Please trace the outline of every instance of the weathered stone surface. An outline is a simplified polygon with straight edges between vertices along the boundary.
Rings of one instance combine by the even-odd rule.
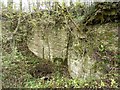
[[[99,72],[94,72],[93,65],[94,67],[95,61],[96,60],[92,60],[90,57],[90,56],[81,57],[77,57],[77,56],[71,54],[71,58],[69,60],[69,64],[68,62],[69,67],[69,71],[71,76],[74,78],[86,78],[92,76],[96,77],[96,78],[100,76],[98,75],[102,74],[98,71]]]
[[[44,31],[44,34],[42,30],[35,29],[34,32],[33,38],[28,45],[30,50],[34,53],[39,57],[47,59],[51,59],[51,60],[56,57],[65,59],[67,44],[67,32],[65,30],[61,30],[55,31],[56,30],[48,31]],[[69,48],[68,64],[68,68],[70,75],[74,78],[85,78],[90,76],[98,78],[99,77],[104,73],[99,70],[94,68],[93,68],[98,60],[97,60],[91,56],[92,54],[91,55],[87,54],[85,56],[81,56],[81,53],[80,55],[79,50],[75,49],[75,43],[78,43],[80,46],[84,47],[84,43],[83,42],[83,46],[82,45],[78,39],[76,41],[74,38],[72,47]],[[94,29],[92,26],[92,30],[93,28],[96,34],[97,39],[101,40],[101,43],[107,46],[106,49],[114,51],[117,51],[117,46],[113,46],[118,44],[116,44],[117,37],[114,35],[118,35],[116,33],[117,30],[115,29],[117,28],[116,25],[111,26],[111,24],[106,24],[103,26],[99,26],[98,24],[97,28],[95,25]],[[114,34],[113,37],[111,36],[113,39],[111,44],[109,44],[109,40],[110,36],[106,36],[108,35],[105,34]],[[92,47],[92,48],[95,47],[95,46],[91,44],[92,45],[88,47],[85,47],[86,48],[89,50],[91,46]],[[97,41],[93,41],[94,44],[95,42],[97,46],[99,43],[99,41],[95,40]],[[106,39],[102,38],[100,37],[106,37],[104,38]],[[44,36],[44,41],[43,38],[43,34]],[[108,68],[110,67],[105,66]],[[106,35],[104,36],[102,35]],[[44,51],[43,49],[44,47]],[[43,55],[44,53],[44,57]],[[111,49],[112,48],[114,49]],[[76,52],[77,51],[79,52]]]
[[[108,49],[108,52],[117,52],[117,47],[119,47],[114,45],[118,45],[116,40],[118,40],[116,34],[117,36],[117,28],[116,24],[109,24],[111,23],[103,25],[99,26],[99,25],[93,27],[93,28],[97,34],[96,37],[98,38],[95,38],[101,40],[96,42],[94,40],[94,44],[95,42],[97,47],[102,44],[99,44],[100,41],[103,45],[107,46],[106,48],[105,46],[106,52],[106,57],[110,59],[102,59],[104,56],[100,55],[102,57],[94,56],[97,58],[93,58],[92,55],[96,52],[92,52],[94,53],[90,55],[86,55],[81,57],[77,51],[78,51],[80,50],[76,50],[74,46],[76,45],[73,45],[71,50],[69,52],[69,63],[68,63],[70,75],[74,78],[86,78],[92,76],[90,77],[98,78],[105,73],[109,72],[110,70],[109,64],[103,64],[104,60],[108,60],[109,62],[112,58],[110,53],[108,53],[110,55],[107,55],[107,51]],[[93,48],[96,46],[93,46],[95,45],[91,46]],[[104,68],[102,69],[98,68],[100,67]],[[79,42],[77,41],[73,40],[75,41],[73,42]],[[112,39],[112,43],[110,43],[111,41]],[[91,48],[87,48],[88,50]],[[102,62],[103,62],[101,65],[100,63]],[[115,55],[114,53],[113,57]],[[80,44],[82,44],[81,42]],[[83,46],[85,46],[84,44]],[[97,64],[99,63],[99,65]],[[100,64],[101,66],[99,66]],[[109,36],[110,35],[112,36]],[[101,38],[102,37],[104,38]]]
[[[66,34],[66,32],[62,30],[54,31],[48,31],[47,33],[44,31],[35,29],[34,32],[34,34],[32,40],[31,39],[30,43],[28,43],[29,48],[32,52],[39,57],[47,59],[52,59],[56,57],[62,58],[66,58],[63,56],[65,56],[66,48],[66,37],[67,39]],[[44,34],[44,38],[43,40],[43,36]]]

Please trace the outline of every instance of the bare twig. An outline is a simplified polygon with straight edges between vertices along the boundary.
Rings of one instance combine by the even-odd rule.
[[[79,27],[75,22],[70,16],[70,14],[67,8],[66,9],[67,13],[69,16],[68,17],[70,20],[74,25],[79,33],[80,33],[80,31]],[[59,5],[61,4],[57,3],[61,10],[62,9],[63,11],[63,8]]]
[[[13,35],[17,33],[15,32],[17,32],[20,25],[21,19],[21,15],[18,19],[17,28],[16,26],[14,33],[13,31]]]

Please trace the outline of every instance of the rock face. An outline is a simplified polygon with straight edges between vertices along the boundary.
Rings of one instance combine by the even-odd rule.
[[[98,71],[99,72],[95,72],[94,68],[93,70],[94,63],[95,65],[95,60],[91,60],[93,59],[88,56],[80,58],[79,56],[79,58],[76,56],[72,57],[74,56],[72,54],[70,59],[69,60],[69,64],[68,62],[70,75],[71,76],[74,78],[84,78],[84,79],[91,76],[97,78],[99,78],[99,74],[100,75],[102,74]]]
[[[64,57],[66,50],[66,32],[62,30],[61,31],[57,30],[59,31],[50,31],[44,32],[40,30],[36,29],[34,29],[34,34],[32,40],[31,39],[30,43],[28,43],[29,48],[33,53],[34,51],[34,54],[41,58],[49,59],[50,60],[57,57],[58,58],[66,58]]]
[[[31,40],[28,44],[30,50],[36,55],[41,58],[52,60],[54,58],[60,58],[65,59],[67,47],[67,32],[65,30],[51,31],[45,31],[43,32],[42,30],[34,28],[34,34],[32,39]],[[76,45],[74,44],[73,45],[73,46],[69,48],[68,59],[68,68],[70,75],[74,78],[85,78],[89,76],[96,77],[96,78],[100,77],[103,73],[99,70],[95,68],[96,62],[97,60],[91,56],[89,55],[81,56],[79,52],[75,52],[78,51],[80,51],[74,47]],[[104,27],[100,26],[94,28],[96,33],[98,33],[97,35],[98,39],[102,40],[101,41],[104,45],[109,44],[110,46],[109,41],[109,36],[105,36],[105,39],[106,37],[108,41],[104,40],[102,39],[104,38],[98,38],[101,37],[101,36],[106,33],[110,34],[115,34],[116,25],[113,25],[113,29],[112,26],[108,24],[107,23]],[[114,46],[115,42],[117,42],[117,40],[115,36],[114,40],[115,38],[115,41],[110,45],[113,46]],[[110,49],[109,48],[115,51],[118,50],[114,47],[114,49],[113,49],[109,47],[106,48]],[[77,42],[76,43],[80,42],[79,41],[73,40],[73,43]],[[88,50],[88,52],[90,48],[94,46],[93,44],[92,46],[91,46],[87,48]],[[110,26],[111,26],[110,28],[107,28]],[[111,28],[112,30],[108,30]],[[96,45],[100,43],[98,41],[98,43]],[[78,44],[81,45],[81,43]],[[95,43],[94,40],[93,42]],[[83,46],[85,46],[84,44]]]

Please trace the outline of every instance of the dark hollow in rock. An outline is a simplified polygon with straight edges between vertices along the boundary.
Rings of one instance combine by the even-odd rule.
[[[50,76],[53,72],[54,74],[54,65],[51,61],[45,60],[42,61],[44,62],[41,62],[35,66],[35,67],[30,70],[30,74],[34,77],[36,78],[40,78],[44,76]]]

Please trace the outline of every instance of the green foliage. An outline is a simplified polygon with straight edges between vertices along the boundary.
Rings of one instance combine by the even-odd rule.
[[[110,88],[118,88],[118,85],[116,81],[113,80],[115,79],[110,79],[109,81],[108,78],[106,82],[106,80],[101,78],[102,79],[98,80],[94,78],[88,77],[90,78],[84,79],[67,79],[69,78],[59,76],[59,74],[57,74],[52,80],[48,81],[44,81],[43,78],[35,80],[31,80],[26,82],[25,87],[30,88],[30,87],[33,88],[52,88],[50,87],[55,88],[107,88],[105,87]]]
[[[119,55],[115,56],[116,52],[116,31],[111,31],[113,30],[112,28],[114,24],[109,24],[104,27],[99,28],[97,27],[93,28],[87,26],[83,24],[81,20],[86,19],[85,23],[87,24],[91,23],[92,25],[95,23],[101,23],[105,22],[110,21],[113,19],[116,20],[115,16],[119,13],[115,10],[117,8],[115,3],[99,3],[92,7],[90,11],[90,17],[84,15],[84,11],[85,7],[79,3],[73,4],[72,6],[68,7],[64,4],[63,5],[59,5],[59,3],[55,3],[57,4],[50,10],[43,10],[37,11],[30,13],[16,11],[10,12],[8,7],[7,11],[3,10],[2,18],[3,16],[7,20],[2,23],[3,31],[3,48],[5,47],[9,48],[13,46],[13,47],[10,54],[7,50],[3,50],[3,84],[4,87],[15,87],[38,88],[54,88],[58,87],[77,88],[86,88],[84,87],[99,88],[105,87],[112,88],[117,88],[118,86],[118,81],[116,77],[118,77],[118,74],[112,69],[116,68],[112,61],[115,61],[119,63]],[[48,80],[44,80],[45,76],[41,78],[37,78],[37,79],[31,76],[28,71],[32,68],[37,64],[43,62],[40,58],[36,58],[30,51],[27,46],[27,42],[32,39],[33,33],[34,33],[34,29],[33,28],[41,29],[43,32],[44,36],[45,36],[49,35],[44,31],[49,30],[56,31],[63,29],[67,31],[71,32],[72,39],[70,49],[74,49],[77,52],[78,56],[85,56],[86,54],[92,57],[93,53],[97,53],[96,60],[98,60],[93,68],[97,70],[105,71],[104,75],[101,76],[101,79],[94,79],[96,78],[90,76],[86,79],[80,78],[79,80],[77,79],[71,79],[71,77],[67,77],[70,75],[64,76],[60,71],[66,67],[55,67],[55,73],[53,73],[52,79]],[[53,62],[54,61],[57,64],[63,64],[64,60],[61,58],[54,58]],[[63,73],[67,73],[67,72],[63,70]],[[25,51],[26,52],[25,54],[21,53]],[[14,44],[10,43],[12,42],[16,42]],[[108,26],[112,26],[109,29]],[[107,77],[107,74],[109,74],[109,77]],[[8,43],[12,46],[7,45]],[[13,32],[16,30],[15,34]],[[6,34],[10,34],[10,36],[8,35]],[[88,14],[85,15],[89,15],[89,12]]]
[[[86,16],[86,17],[83,22],[84,23],[87,25],[91,25],[100,23],[113,22],[119,22],[119,18],[120,12],[119,14],[120,9],[119,2],[100,2],[102,3],[97,2],[96,4],[95,2],[95,5],[90,7],[90,11]]]

